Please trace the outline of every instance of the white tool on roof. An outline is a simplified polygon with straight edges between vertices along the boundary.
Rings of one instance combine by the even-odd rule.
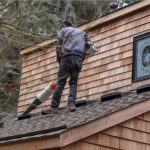
[[[47,100],[47,98],[51,96],[54,92],[56,88],[56,83],[54,82],[50,82],[50,84],[45,87],[36,97],[33,101],[25,111],[25,112],[22,113],[21,116],[25,116],[26,115],[33,110],[42,103],[46,100]]]

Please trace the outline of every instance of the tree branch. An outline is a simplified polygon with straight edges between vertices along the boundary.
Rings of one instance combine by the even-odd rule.
[[[0,21],[0,25],[8,29],[13,31],[14,33],[14,31],[20,34],[26,35],[27,36],[36,37],[37,39],[37,37],[45,40],[50,38],[50,36],[42,36],[38,34],[24,30],[21,29],[9,23],[4,22]]]
[[[0,8],[0,11],[3,11],[4,10],[10,6],[15,2],[15,0],[13,1],[4,7],[2,8]]]

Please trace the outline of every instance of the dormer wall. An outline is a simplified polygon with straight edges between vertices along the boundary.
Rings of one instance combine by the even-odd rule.
[[[98,52],[93,56],[89,57],[84,60],[84,64],[79,79],[78,83],[78,87],[77,100],[91,100],[100,99],[101,95],[108,93],[120,91],[121,92],[134,89],[139,86],[150,83],[150,79],[149,78],[137,81],[133,81],[133,75],[135,67],[135,63],[133,58],[135,49],[134,44],[134,39],[138,36],[146,34],[150,32],[150,11],[149,7],[145,7],[133,13],[130,13],[124,16],[119,17],[113,20],[100,24],[93,28],[87,31],[88,34],[92,42],[97,46]],[[20,92],[18,106],[18,113],[23,112],[41,90],[51,81],[57,81],[58,64],[56,60],[55,42],[47,42],[47,44],[43,42],[44,46],[41,44],[34,46],[34,51],[30,49],[28,53],[22,53],[22,70]],[[61,99],[61,106],[67,105],[68,95],[69,91],[69,87],[67,83]],[[47,101],[40,105],[34,112],[38,112],[49,107],[51,96]],[[103,20],[107,19],[112,15],[111,13],[99,19]],[[113,14],[121,12],[119,10]],[[128,9],[127,7],[122,9]]]

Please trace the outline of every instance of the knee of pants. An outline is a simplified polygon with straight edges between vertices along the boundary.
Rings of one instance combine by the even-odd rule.
[[[59,86],[65,86],[66,82],[66,79],[60,79],[57,84],[57,86],[61,85]]]
[[[69,82],[70,87],[72,85],[77,85],[77,79],[71,79]]]
[[[75,84],[76,85],[78,80],[79,74],[79,72],[77,70],[76,72],[72,72],[70,78],[69,85]]]

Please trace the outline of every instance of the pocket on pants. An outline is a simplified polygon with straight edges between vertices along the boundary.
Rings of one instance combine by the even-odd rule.
[[[82,67],[82,60],[76,59],[76,66],[77,70],[81,71]]]

